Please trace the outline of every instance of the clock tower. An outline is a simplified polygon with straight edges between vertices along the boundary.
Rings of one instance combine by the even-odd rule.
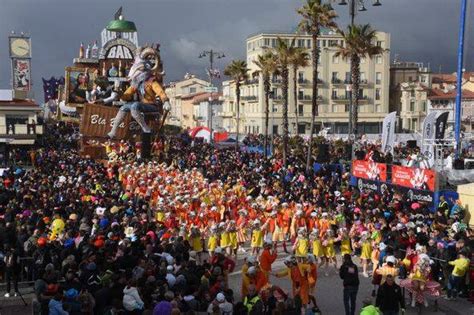
[[[12,68],[12,88],[16,98],[24,99],[32,96],[31,95],[31,38],[23,33],[16,35],[13,31],[9,38],[9,50]]]

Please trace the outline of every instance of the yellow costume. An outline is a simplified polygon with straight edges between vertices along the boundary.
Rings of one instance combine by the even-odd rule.
[[[141,103],[150,104],[156,104],[156,96],[159,96],[163,103],[169,100],[166,94],[161,86],[158,82],[154,81],[151,82],[147,81],[145,83],[144,95]],[[124,92],[121,98],[122,100],[127,101],[132,101],[138,89],[131,86]]]
[[[192,245],[193,250],[197,252],[198,253],[203,251],[203,248],[201,238],[200,236],[192,236],[190,240],[190,244]]]
[[[340,251],[341,249],[341,255],[347,254],[351,254],[352,253],[351,244],[351,240],[348,238],[344,238],[346,239],[342,239],[341,242]]]
[[[264,238],[263,231],[259,229],[255,229],[252,233],[251,246],[252,248],[263,247]]]
[[[218,243],[217,236],[218,235],[213,234],[209,237],[208,242],[208,250],[212,252],[214,252],[217,246],[217,241]]]
[[[327,241],[327,245],[323,247],[324,252],[324,256],[328,258],[332,258],[335,257],[334,240],[333,238],[329,238]]]
[[[371,257],[372,249],[371,242],[369,241],[364,241],[362,244],[361,256],[359,257],[362,259],[370,259]]]
[[[295,249],[296,247],[295,256],[298,257],[307,257],[308,252],[309,248],[309,243],[307,239],[303,238],[298,238],[296,244]]]
[[[321,242],[318,238],[317,240],[314,240],[312,244],[313,254],[316,257],[323,257],[325,255],[324,252]]]
[[[229,232],[226,231],[221,234],[220,242],[220,246],[221,248],[225,248],[231,245],[230,244]]]
[[[238,245],[237,232],[233,231],[234,232],[229,232],[229,246],[233,249],[237,249]]]

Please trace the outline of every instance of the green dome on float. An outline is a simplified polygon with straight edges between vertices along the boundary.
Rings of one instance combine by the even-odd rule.
[[[120,15],[118,19],[113,20],[109,22],[106,28],[108,31],[117,32],[136,32],[137,30],[134,22],[130,21],[124,20],[122,15]]]

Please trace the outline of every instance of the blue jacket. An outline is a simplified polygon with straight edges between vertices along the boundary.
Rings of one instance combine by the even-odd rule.
[[[48,305],[49,307],[49,315],[69,315],[69,313],[64,310],[63,307],[62,302],[54,299],[51,299]]]

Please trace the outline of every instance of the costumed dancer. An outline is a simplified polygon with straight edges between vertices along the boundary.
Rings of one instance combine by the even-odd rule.
[[[308,264],[304,263],[298,263],[295,256],[288,256],[284,262],[287,268],[280,272],[273,274],[279,278],[289,276],[291,280],[292,284],[293,298],[301,302],[301,313],[305,314],[307,306],[309,302],[309,296],[310,286],[308,280],[310,272],[310,268]]]
[[[244,245],[248,240],[247,233],[248,211],[244,209],[240,209],[238,212],[238,216],[236,224],[237,228],[237,230],[238,252],[245,253]]]
[[[229,237],[229,242],[228,251],[230,256],[234,256],[237,261],[238,242],[238,235],[235,220],[230,220],[227,229],[228,229]]]
[[[324,251],[319,234],[319,230],[317,229],[313,229],[310,234],[310,239],[312,243],[311,245],[312,247],[312,252],[315,258],[316,262],[316,263],[320,262],[320,266],[323,264],[324,260]]]
[[[296,239],[293,247],[293,251],[296,257],[299,261],[300,262],[302,262],[302,258],[306,258],[308,254],[309,246],[309,241],[306,234],[306,229],[302,227],[303,228],[299,228],[298,233],[298,235]]]
[[[363,231],[361,237],[359,244],[361,248],[360,259],[362,263],[362,274],[367,278],[369,277],[369,273],[368,275],[367,270],[369,267],[369,263],[372,253],[372,243],[369,236],[369,232],[367,231]]]
[[[252,251],[252,255],[258,255],[259,254],[264,242],[264,232],[259,219],[255,219],[254,223],[253,221],[252,232],[251,245]]]
[[[275,248],[274,247],[272,251],[272,242],[267,240],[264,244],[264,248],[259,258],[260,267],[264,274],[268,283],[269,277],[270,272],[271,274],[272,269],[272,265],[276,259],[277,257],[277,252]]]
[[[329,229],[329,231],[328,229],[323,237],[322,245],[324,254],[324,262],[326,266],[325,276],[329,276],[329,264],[333,264],[335,269],[337,270],[337,264],[336,255],[334,247],[334,242],[335,240],[333,236],[334,232],[333,231]]]
[[[214,252],[218,245],[219,241],[219,234],[217,225],[213,224],[215,225],[212,225],[209,232],[210,232],[210,234],[208,238],[208,243],[207,247],[209,254],[210,257],[212,257]]]

